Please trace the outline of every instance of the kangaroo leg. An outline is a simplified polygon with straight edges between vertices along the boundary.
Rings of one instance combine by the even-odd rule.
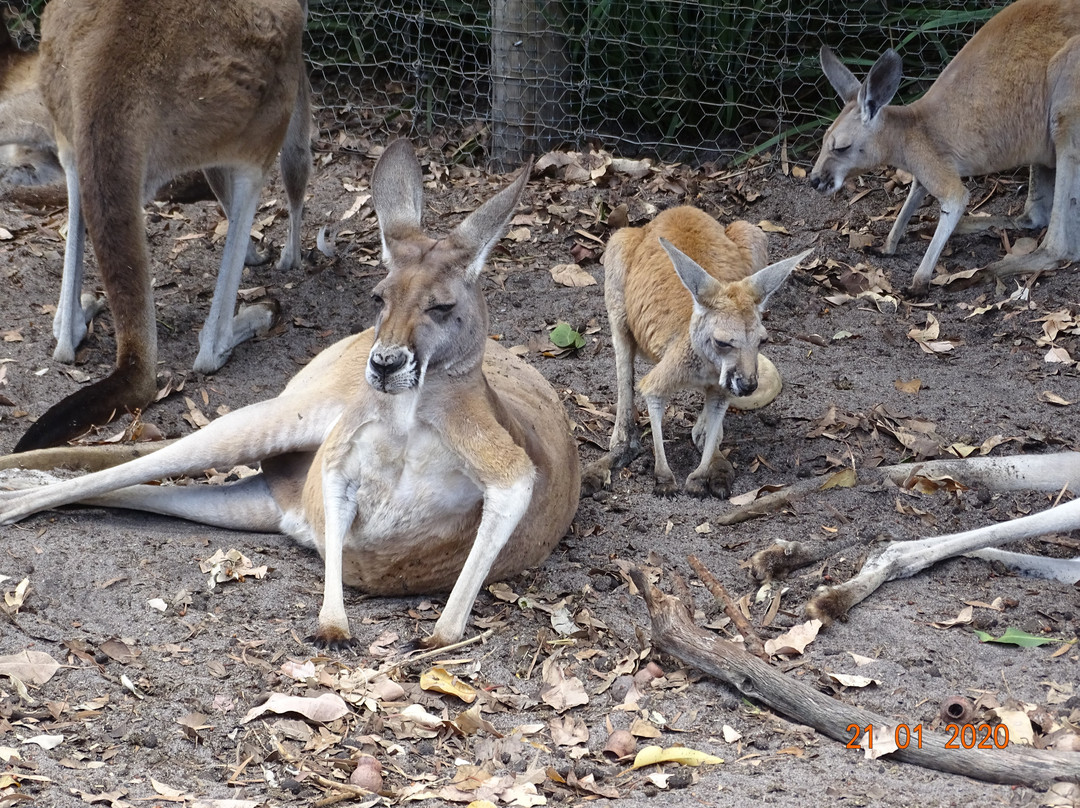
[[[105,470],[34,489],[14,491],[0,491],[0,525],[12,524],[37,512],[90,499],[123,488],[171,476],[198,473],[212,467],[246,464],[292,451],[310,451],[317,448],[340,413],[342,406],[339,402],[324,401],[314,410],[303,394],[292,394],[247,406],[215,420],[201,430],[144,456]]]
[[[254,168],[226,170],[223,174],[229,189],[226,195],[229,226],[210,312],[199,336],[200,349],[194,365],[196,372],[212,373],[224,365],[236,345],[268,330],[274,323],[276,312],[273,306],[261,303],[241,309],[237,315],[233,314],[243,269],[246,249],[250,241],[250,231],[256,210],[259,192],[263,183],[263,173]]]
[[[35,422],[15,447],[16,452],[58,445],[86,431],[90,426],[108,423],[117,413],[142,407],[151,402],[156,391],[157,334],[148,255],[143,219],[143,195],[146,155],[130,140],[126,116],[118,113],[88,126],[76,127],[83,140],[73,144],[80,192],[71,196],[78,201],[98,262],[102,281],[114,315],[118,356],[114,371],[102,381],[80,389],[54,405]],[[93,129],[100,142],[91,142],[85,129]],[[70,297],[60,305],[74,313]],[[109,108],[111,101],[105,100],[100,108]]]
[[[621,247],[612,239],[606,259],[605,300],[608,311],[616,364],[617,391],[616,418],[609,444],[609,451],[602,457],[587,466],[582,473],[582,494],[588,496],[604,488],[609,484],[611,471],[625,467],[640,454],[641,446],[635,418],[634,399],[634,365],[636,343],[626,319],[622,279],[625,271],[621,265]]]
[[[1008,256],[986,268],[997,277],[1053,269],[1062,261],[1080,261],[1080,94],[1076,89],[1076,76],[1080,74],[1080,36],[1072,38],[1052,60],[1048,69],[1048,80],[1051,96],[1049,115],[1056,156],[1053,202],[1046,236],[1037,251],[1025,256]]]
[[[280,156],[280,167],[289,207],[288,234],[277,265],[279,270],[300,268],[302,259],[301,228],[304,197],[312,166],[311,145],[311,121],[310,84],[305,71],[301,76],[299,89]]]
[[[882,248],[882,254],[891,255],[895,254],[898,245],[911,218],[917,209],[921,206],[927,195],[927,189],[918,180],[913,178],[908,196],[902,206]]]
[[[928,292],[931,278],[949,237],[951,236],[967,207],[970,195],[960,178],[956,177],[952,183],[939,194],[932,191],[933,195],[940,200],[940,212],[938,224],[933,237],[915,274],[908,291],[914,297],[925,296]],[[915,192],[913,188],[908,200],[910,202]]]
[[[128,509],[181,518],[198,523],[227,529],[271,533],[280,533],[282,514],[271,494],[263,475],[259,474],[234,482],[220,485],[199,484],[175,486],[135,485],[85,499],[76,504]]]
[[[69,146],[65,145],[59,148],[59,157],[65,173],[68,201],[68,226],[60,295],[53,323],[53,332],[57,342],[53,356],[56,361],[71,364],[75,359],[75,351],[86,335],[86,321],[81,310],[81,297],[85,240],[85,228],[82,214],[79,183],[74,156]]]
[[[230,231],[232,226],[230,211],[233,205],[233,189],[231,179],[231,173],[228,169],[213,167],[215,168],[204,168],[203,173],[211,189],[218,201],[229,222]],[[269,249],[260,250],[259,245],[252,237],[247,243],[244,261],[245,266],[260,266],[267,263],[271,257],[271,253]]]
[[[735,475],[734,468],[724,455],[718,451],[723,435],[723,420],[728,408],[728,399],[718,388],[711,388],[706,391],[706,397],[701,417],[706,423],[701,463],[687,478],[685,486],[686,493],[696,497],[715,496],[722,498],[728,497]]]

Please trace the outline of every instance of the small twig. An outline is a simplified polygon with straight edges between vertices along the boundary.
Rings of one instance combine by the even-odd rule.
[[[743,637],[749,651],[762,660],[768,661],[768,655],[764,650],[763,641],[743,614],[724,587],[705,565],[695,555],[689,555],[688,562],[732,622],[736,629]]]
[[[462,640],[456,643],[430,650],[405,659],[393,666],[392,670],[398,669],[437,656],[441,656],[447,653],[476,643],[485,641],[493,635],[495,629],[489,629],[471,638]]]
[[[325,788],[332,789],[343,792],[350,798],[366,798],[377,797],[378,793],[351,784],[333,780],[314,773],[310,773],[308,779]]]

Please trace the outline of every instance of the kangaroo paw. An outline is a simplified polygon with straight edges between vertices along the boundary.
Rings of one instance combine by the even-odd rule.
[[[607,487],[610,483],[611,475],[611,466],[609,456],[605,457],[591,463],[584,469],[581,475],[581,496],[586,497],[591,496]]]
[[[270,249],[260,250],[259,246],[254,240],[250,240],[248,244],[247,251],[245,258],[245,265],[250,266],[259,266],[265,264],[270,261],[272,253]]]
[[[1063,261],[1053,257],[1043,249],[1038,249],[1031,253],[1023,256],[1010,255],[988,266],[985,271],[998,278],[1018,274],[1030,273],[1057,269]]]
[[[673,477],[667,478],[663,478],[657,477],[654,489],[654,495],[660,497],[666,498],[676,496],[679,492],[679,487],[676,483]]]
[[[355,646],[355,640],[348,635],[334,629],[328,629],[318,628],[314,634],[307,637],[306,641],[315,647],[333,651],[345,651]]]

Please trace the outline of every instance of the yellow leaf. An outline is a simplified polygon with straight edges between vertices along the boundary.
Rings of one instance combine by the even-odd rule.
[[[686,747],[674,746],[666,749],[653,745],[642,748],[637,754],[631,768],[638,769],[647,766],[668,762],[672,762],[694,767],[704,764],[720,764],[725,761],[721,758],[717,757]]]
[[[420,685],[422,689],[436,692],[457,697],[465,703],[472,703],[476,698],[476,690],[444,669],[436,667],[428,670],[421,675]]]
[[[765,232],[781,233],[790,235],[789,231],[782,226],[767,220],[762,220],[758,223],[758,227]]]
[[[854,469],[850,468],[846,468],[833,474],[820,486],[819,490],[827,490],[833,488],[852,488],[856,483],[856,475]]]

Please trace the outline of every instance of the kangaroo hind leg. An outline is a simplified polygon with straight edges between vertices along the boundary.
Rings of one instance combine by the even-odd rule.
[[[206,174],[225,210],[229,223],[223,254],[210,312],[199,336],[200,349],[194,365],[196,372],[212,373],[224,365],[236,345],[270,329],[277,318],[277,304],[262,302],[243,308],[234,316],[234,310],[259,195],[265,174],[255,167],[208,170]]]

